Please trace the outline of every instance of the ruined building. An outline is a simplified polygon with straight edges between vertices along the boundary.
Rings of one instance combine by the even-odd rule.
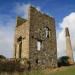
[[[42,13],[34,8],[35,7],[30,6],[28,10],[29,11],[28,16],[28,20],[23,19],[19,17],[17,17],[16,24],[15,39],[15,43],[14,58],[18,59],[16,58],[26,58],[30,63],[31,68],[34,69],[41,68],[39,69],[52,68],[57,66],[57,54],[56,39],[56,35],[55,22],[54,18],[47,15],[43,13]]]
[[[70,64],[73,64],[74,63],[73,56],[73,52],[71,44],[70,36],[68,28],[65,28],[66,36],[66,51],[67,55],[70,59]]]

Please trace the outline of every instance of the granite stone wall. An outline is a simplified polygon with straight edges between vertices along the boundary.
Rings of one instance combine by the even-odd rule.
[[[16,26],[15,37],[15,44],[14,48],[15,46],[14,57],[16,58],[20,58],[18,57],[23,58],[27,58],[28,60],[29,56],[29,22],[25,20],[25,21],[24,23],[24,18],[22,22],[22,18],[18,17],[17,19],[17,23],[19,20],[19,24],[18,22]],[[20,22],[21,22],[21,23],[20,24]]]
[[[56,36],[55,22],[54,18],[49,16],[45,14],[40,12],[41,11],[37,11],[34,7],[30,6],[29,11],[28,20],[25,20],[20,18],[17,22],[18,22],[18,21],[22,23],[17,23],[15,35],[15,47],[14,45],[15,49],[14,54],[15,58],[27,58],[30,63],[30,68],[33,69],[39,69],[52,68],[57,67],[57,51]],[[40,50],[39,51],[37,47],[39,47]],[[38,41],[39,43],[40,46],[38,46]]]
[[[57,49],[56,45],[57,47],[56,42],[56,32],[55,25],[55,21],[53,17],[49,17],[48,15],[44,14],[39,11],[38,12],[35,8],[31,7],[30,10],[30,16],[29,14],[30,18],[29,19],[30,25],[29,40],[29,56],[31,64],[31,68],[36,69],[40,69],[38,68],[43,69],[48,68],[52,68],[57,66]],[[41,49],[39,50],[37,50],[37,42],[40,41],[41,43]],[[48,29],[48,33],[46,33],[46,29],[45,31],[46,27]],[[49,34],[48,35],[48,36],[45,35]]]

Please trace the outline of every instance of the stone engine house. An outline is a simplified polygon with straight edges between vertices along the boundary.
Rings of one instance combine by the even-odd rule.
[[[28,20],[23,19],[19,17],[18,16],[16,20],[16,24],[15,39],[15,44],[14,48],[15,46],[14,53],[14,58],[26,58],[29,62],[30,60],[30,65],[32,69],[36,69],[38,68],[42,69],[49,68],[57,67],[57,51],[56,36],[55,22],[54,18],[47,15],[43,13],[42,13],[35,8],[31,6],[30,5],[28,12],[29,10],[28,16]]]

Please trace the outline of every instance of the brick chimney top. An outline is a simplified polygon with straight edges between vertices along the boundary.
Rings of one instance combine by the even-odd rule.
[[[70,36],[68,27],[65,28],[66,36]]]

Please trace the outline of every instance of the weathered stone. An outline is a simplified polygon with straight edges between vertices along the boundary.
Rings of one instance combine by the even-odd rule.
[[[71,59],[69,59],[69,64],[74,64],[73,56],[73,52],[71,42],[70,37],[69,30],[66,26],[65,30],[66,36],[66,52],[67,56]]]
[[[17,25],[16,29],[15,40],[15,44],[14,57],[17,58],[24,58],[28,59],[29,62],[30,60],[30,65],[31,69],[41,69],[50,68],[57,67],[57,49],[56,45],[57,47],[56,40],[56,32],[55,25],[55,21],[53,17],[49,17],[48,15],[44,14],[39,11],[37,11],[34,7],[30,6],[29,11],[28,20],[22,23],[22,21],[20,20],[21,23],[18,23],[21,25]],[[21,36],[22,38],[22,40],[18,41],[17,41]],[[22,43],[22,47],[21,45]],[[40,48],[37,48],[38,47]]]

